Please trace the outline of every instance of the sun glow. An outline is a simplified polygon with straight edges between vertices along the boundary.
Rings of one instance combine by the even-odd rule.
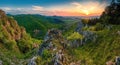
[[[85,16],[99,15],[102,13],[106,5],[105,3],[102,4],[98,2],[91,2],[83,3],[73,2],[72,4],[76,7],[76,11],[84,15]]]
[[[89,15],[91,13],[87,10],[83,10],[83,12],[85,15]]]

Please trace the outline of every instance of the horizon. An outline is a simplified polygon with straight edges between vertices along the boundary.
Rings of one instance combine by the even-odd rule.
[[[1,0],[0,5],[0,9],[4,10],[7,14],[17,15],[18,14],[38,14],[48,16],[79,16],[77,17],[82,16],[88,17],[93,16],[100,16],[104,10],[106,6],[108,6],[109,5],[111,1],[109,0],[85,0],[87,1],[81,0],[65,0],[67,1],[63,0],[59,1],[53,0],[52,1],[46,0],[40,0],[42,1],[36,0],[37,1],[30,0],[22,1],[24,0],[19,1],[15,0],[13,0],[9,2],[6,2],[9,0]]]

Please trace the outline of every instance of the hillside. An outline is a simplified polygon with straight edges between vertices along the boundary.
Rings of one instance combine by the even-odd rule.
[[[79,17],[68,17],[54,16],[50,16],[36,15],[32,14],[34,15],[30,14],[23,15],[25,14],[17,15],[9,15],[8,13],[8,16],[12,16],[16,21],[17,19],[18,24],[21,26],[25,27],[27,32],[33,37],[39,39],[43,39],[45,35],[48,30],[49,29],[54,28],[62,30],[66,30],[64,29],[73,25],[71,24],[73,24],[80,21],[81,18]]]
[[[33,46],[35,42],[33,40],[30,35],[27,34],[25,28],[19,26],[15,20],[14,21],[13,17],[10,17],[6,16],[5,12],[1,10],[0,11],[0,60],[3,64],[4,65],[10,65],[20,63],[20,59],[24,59],[25,56],[26,58],[26,53],[30,52],[34,47],[35,46]]]
[[[60,29],[63,25],[64,23],[65,22],[61,20],[61,19],[49,17],[49,16],[35,15],[15,15],[12,17],[14,17],[16,21],[17,19],[18,24],[21,26],[25,27],[27,32],[33,37],[35,38],[42,39],[47,31],[49,29],[53,28],[57,28]]]
[[[120,4],[114,4],[116,3],[109,5],[105,10],[99,19],[95,19],[85,20],[82,21],[84,26],[82,28],[82,30],[79,26],[82,26],[82,25],[79,25],[76,32],[78,32],[78,33],[83,35],[84,39],[83,37],[82,42],[81,41],[80,43],[81,39],[77,33],[70,33],[72,34],[68,37],[68,41],[70,38],[70,41],[73,43],[71,44],[76,44],[75,48],[71,49],[70,50],[69,52],[74,59],[75,60],[79,60],[81,61],[81,65],[120,65],[120,53],[119,55],[120,51],[120,27],[119,22],[120,22],[119,18],[120,16],[118,12],[120,11],[120,7],[119,6]],[[77,45],[81,44],[80,45],[80,46]],[[77,47],[79,48],[76,48]]]

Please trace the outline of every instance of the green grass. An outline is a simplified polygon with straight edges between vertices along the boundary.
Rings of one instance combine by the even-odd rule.
[[[81,60],[83,65],[85,64],[83,63],[87,63],[89,65],[105,65],[106,62],[111,60],[115,61],[114,60],[116,56],[120,56],[120,49],[119,51],[120,47],[120,35],[117,34],[117,31],[120,30],[120,25],[113,25],[112,29],[109,30],[105,29],[98,31],[96,31],[96,33],[98,36],[96,42],[87,42],[85,45],[78,48],[72,50],[72,54],[74,58],[75,56],[75,60]]]

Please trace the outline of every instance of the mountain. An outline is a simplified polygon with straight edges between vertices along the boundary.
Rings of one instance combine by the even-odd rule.
[[[14,65],[21,63],[21,60],[19,59],[23,59],[28,56],[25,55],[29,53],[27,52],[30,52],[34,47],[35,42],[33,41],[36,41],[32,39],[30,35],[27,34],[25,28],[18,25],[16,21],[13,17],[8,17],[5,13],[4,11],[0,10],[0,65],[2,64],[5,65],[12,65],[16,64]]]

